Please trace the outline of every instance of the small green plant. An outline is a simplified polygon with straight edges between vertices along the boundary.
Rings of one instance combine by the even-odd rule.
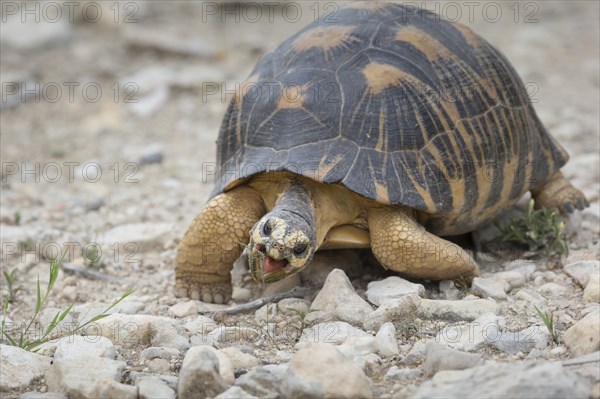
[[[559,333],[554,326],[553,315],[547,312],[542,312],[538,307],[534,305],[534,307],[538,315],[541,319],[549,332],[552,338],[555,343],[559,343],[560,337]]]
[[[1,336],[4,337],[9,345],[18,347],[26,350],[36,352],[38,346],[52,339],[57,339],[69,334],[73,334],[84,328],[91,323],[108,316],[108,312],[128,296],[134,293],[132,289],[127,290],[120,298],[116,300],[98,315],[94,316],[84,323],[79,325],[74,329],[64,333],[52,334],[57,326],[70,312],[73,306],[71,305],[63,311],[58,311],[53,319],[45,329],[40,337],[30,339],[31,329],[34,323],[38,318],[58,278],[59,273],[66,251],[60,258],[51,261],[49,271],[49,279],[46,291],[43,295],[40,285],[39,276],[38,277],[36,289],[36,301],[34,313],[30,320],[20,332],[14,334],[7,329],[6,322],[9,300],[5,298],[3,309],[3,317],[0,326]]]
[[[20,225],[21,219],[21,213],[18,211],[17,210],[14,214],[14,221],[15,225]]]
[[[18,242],[18,246],[20,251],[31,251],[34,249],[35,245],[34,241],[30,238],[28,238],[24,241],[20,241]]]
[[[416,336],[423,334],[427,334],[427,331],[425,331],[420,322],[413,320],[409,321],[393,322],[396,329],[398,336],[402,338],[402,340],[408,340]],[[430,335],[435,336],[435,333],[431,332]]]
[[[105,268],[106,264],[102,258],[100,249],[98,245],[94,245],[85,249],[83,256],[84,260],[84,264],[88,267],[96,270]]]
[[[54,148],[50,150],[50,156],[53,158],[63,158],[66,154],[65,150],[63,149],[58,148]]]
[[[315,312],[320,310],[316,309],[310,309],[307,311],[302,311],[297,309],[291,308],[285,308],[288,310],[294,313],[299,317],[300,321],[300,328],[298,329],[300,333],[307,327],[309,326],[309,322],[306,321],[306,316],[310,313]]]
[[[8,290],[8,294],[5,299],[7,303],[8,302],[13,303],[16,299],[16,295],[19,291],[23,290],[23,286],[19,285],[18,287],[15,283],[17,272],[17,267],[8,272],[4,269],[2,272],[6,281]]]
[[[502,226],[496,222],[496,227],[500,230],[501,236],[497,237],[496,240],[515,242],[528,247],[529,251],[537,253],[541,251],[545,251],[552,257],[559,257],[564,255],[568,255],[568,247],[564,231],[565,225],[560,215],[553,209],[534,209],[534,200],[531,199],[528,204],[522,215],[511,218],[506,226]]]

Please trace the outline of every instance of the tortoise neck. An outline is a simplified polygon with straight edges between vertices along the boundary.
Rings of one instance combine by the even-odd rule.
[[[282,213],[288,213],[293,214],[302,219],[310,226],[316,230],[316,220],[314,203],[308,188],[302,180],[298,178],[293,178],[281,194],[271,212],[275,216]]]

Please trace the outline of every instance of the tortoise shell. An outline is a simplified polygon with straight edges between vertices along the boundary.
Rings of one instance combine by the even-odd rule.
[[[290,171],[324,183],[339,183],[363,197],[385,204],[408,206],[432,217],[426,227],[458,234],[488,220],[518,200],[525,192],[542,184],[567,161],[568,155],[547,132],[536,115],[523,84],[513,67],[501,53],[465,26],[443,20],[437,14],[396,4],[374,3],[356,3],[335,13],[335,23],[319,20],[307,26],[261,58],[247,80],[240,85],[223,120],[217,143],[219,172],[213,196],[240,184],[251,175],[268,171]]]

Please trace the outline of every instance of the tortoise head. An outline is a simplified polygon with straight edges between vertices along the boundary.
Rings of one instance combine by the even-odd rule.
[[[256,282],[270,283],[278,281],[303,269],[312,259],[317,248],[315,219],[312,201],[304,186],[293,185],[282,194],[274,208],[256,223],[250,232],[250,240],[248,246],[248,253],[249,267]]]

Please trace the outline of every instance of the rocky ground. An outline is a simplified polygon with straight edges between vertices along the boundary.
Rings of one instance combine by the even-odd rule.
[[[2,277],[2,296],[13,293],[6,315],[6,327],[17,333],[35,312],[37,277],[45,293],[50,258],[67,250],[64,266],[33,330],[40,336],[59,310],[74,306],[54,331],[66,332],[98,314],[130,288],[136,291],[108,312],[112,314],[67,337],[44,344],[36,354],[9,346],[5,336],[0,349],[0,395],[7,398],[114,397],[140,398],[239,397],[553,397],[600,397],[599,125],[599,8],[596,2],[504,2],[495,15],[497,3],[456,4],[463,20],[507,55],[526,82],[541,120],[572,156],[563,173],[587,194],[592,206],[568,220],[569,254],[558,264],[546,258],[525,260],[516,252],[502,257],[478,252],[482,274],[469,289],[460,290],[451,282],[408,281],[382,272],[368,252],[323,252],[300,278],[274,287],[257,287],[239,264],[234,271],[234,300],[225,306],[175,298],[173,264],[176,244],[210,192],[216,134],[235,83],[243,80],[260,54],[313,19],[315,12],[331,12],[338,3],[290,3],[263,7],[259,19],[254,11],[229,2],[226,9],[209,2],[128,2],[116,7],[110,2],[76,2],[72,9],[54,2],[29,3],[40,16],[22,14],[21,3],[3,2],[1,31],[2,184],[1,199],[2,271],[14,271],[12,288]],[[293,297],[274,300],[251,311],[228,314],[239,305],[301,284],[305,287]],[[547,329],[535,308],[553,316],[554,330]],[[477,244],[494,234],[489,227],[473,235]],[[431,2],[447,18],[456,18],[456,10]]]

